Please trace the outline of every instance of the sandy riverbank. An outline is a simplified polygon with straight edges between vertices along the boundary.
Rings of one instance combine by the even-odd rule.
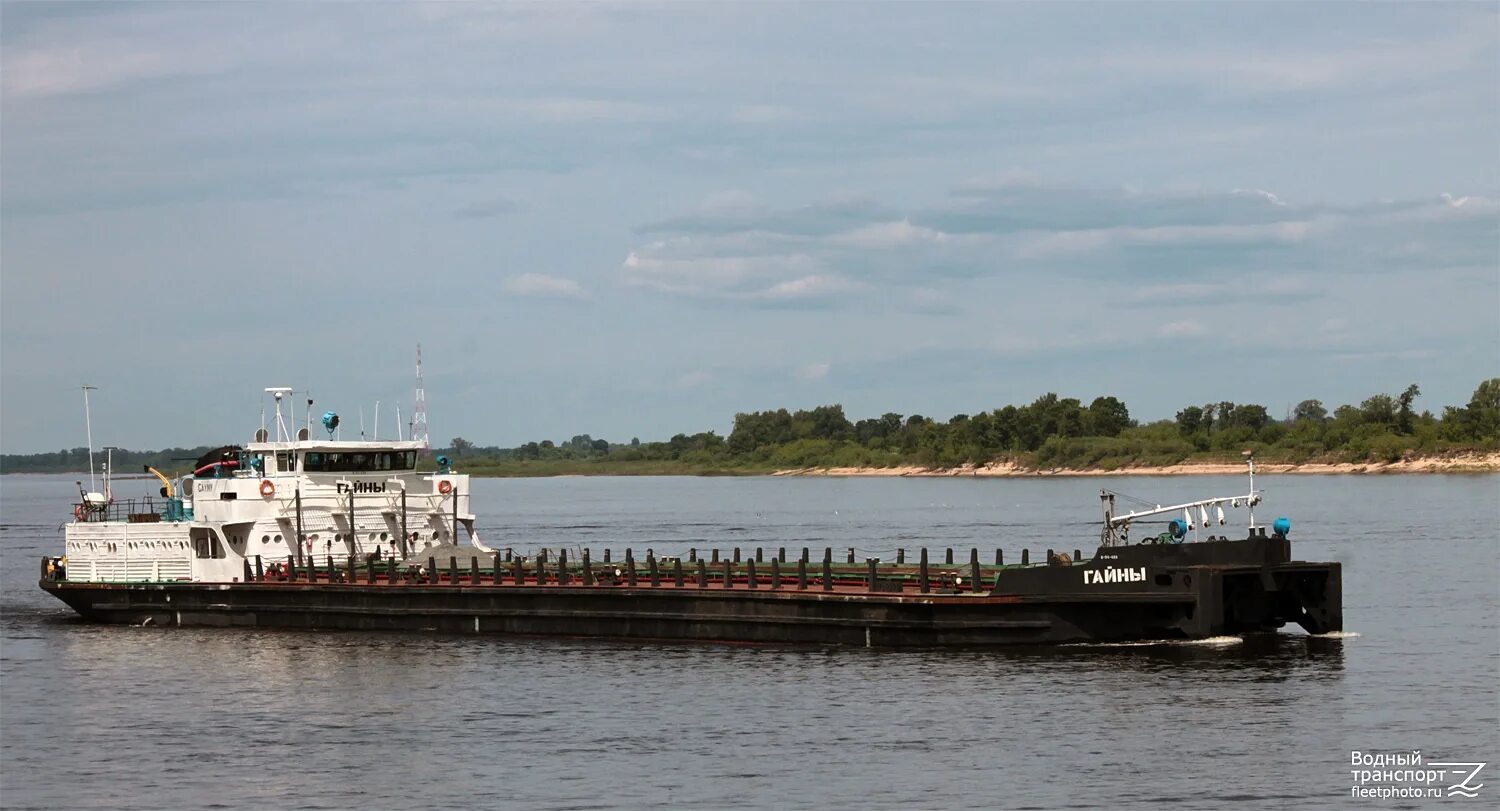
[[[999,477],[1087,476],[1158,475],[1236,475],[1244,472],[1245,466],[1240,462],[1190,462],[1161,467],[1131,467],[1112,470],[1032,469],[1007,462],[984,465],[967,465],[951,468],[932,468],[917,466],[874,468],[846,467],[797,469],[777,471],[774,475],[813,476],[915,476],[931,477],[954,476]],[[1426,457],[1389,463],[1310,463],[1303,464],[1257,463],[1256,472],[1264,474],[1404,474],[1427,473],[1481,473],[1500,472],[1500,452],[1488,452]]]

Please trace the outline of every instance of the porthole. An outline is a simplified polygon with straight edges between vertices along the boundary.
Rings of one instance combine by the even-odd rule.
[[[371,532],[370,534],[369,532],[368,540],[373,543],[376,539],[376,537],[375,533]]]
[[[379,537],[381,541],[388,541],[388,533],[382,532]]]
[[[270,540],[270,536],[268,535],[263,535],[262,539],[262,543],[268,543]]]
[[[278,534],[274,537],[274,541],[279,544],[283,541],[283,535]]]

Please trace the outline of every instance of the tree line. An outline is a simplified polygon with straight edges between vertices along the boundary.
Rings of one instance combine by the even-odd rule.
[[[712,431],[676,435],[664,442],[611,443],[582,433],[565,442],[530,442],[514,448],[479,447],[457,438],[451,450],[468,464],[514,466],[535,462],[608,463],[608,467],[647,462],[676,462],[697,470],[916,465],[947,467],[1007,460],[1034,467],[1079,468],[1170,465],[1192,458],[1235,456],[1249,448],[1266,460],[1388,462],[1411,456],[1473,449],[1500,450],[1500,377],[1481,382],[1466,405],[1445,407],[1439,414],[1415,409],[1421,389],[1413,384],[1397,394],[1375,394],[1356,405],[1340,405],[1331,411],[1318,399],[1303,400],[1278,420],[1262,404],[1223,402],[1184,406],[1173,419],[1141,423],[1132,418],[1126,404],[1114,396],[1100,396],[1087,403],[1048,392],[1029,404],[954,416],[945,421],[895,413],[852,421],[838,404],[793,411],[782,409],[737,414],[727,437]]]
[[[1448,406],[1438,413],[1415,408],[1421,390],[1414,384],[1395,394],[1376,393],[1357,405],[1340,405],[1330,411],[1319,399],[1303,400],[1278,420],[1262,404],[1226,402],[1184,406],[1172,419],[1138,423],[1120,398],[1101,395],[1088,403],[1047,393],[1031,402],[938,420],[918,414],[889,413],[852,421],[838,404],[791,411],[780,409],[736,414],[727,437],[712,431],[676,434],[666,441],[617,443],[580,433],[565,441],[539,440],[512,447],[479,446],[458,436],[437,453],[454,457],[469,471],[524,472],[531,469],[712,472],[798,468],[914,465],[950,467],[1008,460],[1027,467],[1080,469],[1170,465],[1190,459],[1235,456],[1249,448],[1268,461],[1320,461],[1385,462],[1454,450],[1500,450],[1500,377],[1481,381],[1466,406]],[[9,473],[87,470],[87,449],[77,448],[50,453],[0,456],[0,471]],[[134,472],[147,465],[178,473],[209,448],[174,448],[156,452],[114,451],[115,470]]]

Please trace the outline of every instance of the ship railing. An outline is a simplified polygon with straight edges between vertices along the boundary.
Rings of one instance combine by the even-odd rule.
[[[165,520],[182,520],[188,517],[180,499],[158,499],[150,497],[114,500],[103,504],[82,502],[74,504],[74,518],[80,522],[89,523],[156,523]]]

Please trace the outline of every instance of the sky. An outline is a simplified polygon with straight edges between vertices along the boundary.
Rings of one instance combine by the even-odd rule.
[[[508,445],[585,433],[619,442],[730,428],[735,412],[841,403],[853,419],[891,411],[942,418],[1058,395],[1121,397],[1139,420],[1170,418],[1185,405],[1226,400],[1264,404],[1276,416],[1308,397],[1332,406],[1420,385],[1419,409],[1466,403],[1479,380],[1500,375],[1500,23],[1494,3],[723,4],[709,3],[501,4],[2,3],[0,14],[0,449],[13,454],[84,445],[82,385],[91,384],[94,444],[144,449],[246,441],[259,424],[265,386],[292,386],[371,434],[389,437],[412,411],[415,345],[422,344],[431,441]]]

